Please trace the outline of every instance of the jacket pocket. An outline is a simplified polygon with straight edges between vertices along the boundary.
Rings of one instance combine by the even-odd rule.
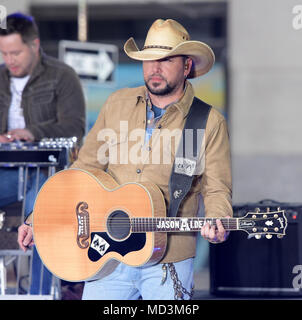
[[[110,159],[110,164],[119,164],[124,163],[128,161],[128,138],[127,134],[122,134],[116,133],[112,130],[105,130],[99,133],[98,137],[98,141],[106,142],[102,146],[98,151],[98,159],[106,159]]]
[[[43,92],[40,92],[34,95],[32,99],[34,105],[48,104],[52,102],[54,99],[54,92],[52,91],[47,91]]]
[[[52,90],[45,90],[43,91],[35,92],[30,98],[27,105],[29,116],[30,114],[30,122],[33,123],[42,122],[52,120],[56,121],[57,119],[56,100],[55,96],[55,92]]]

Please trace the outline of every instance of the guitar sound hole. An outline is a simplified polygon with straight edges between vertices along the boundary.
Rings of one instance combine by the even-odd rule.
[[[119,210],[117,210],[112,212],[109,216],[107,220],[107,230],[110,236],[115,239],[120,240],[124,239],[129,236],[130,230],[130,219],[128,215],[128,214],[123,211]]]

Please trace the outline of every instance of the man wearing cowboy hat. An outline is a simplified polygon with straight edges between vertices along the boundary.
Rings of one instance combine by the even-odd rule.
[[[189,112],[194,99],[193,87],[186,79],[201,76],[210,70],[214,62],[214,55],[210,47],[200,41],[191,41],[188,32],[176,21],[159,19],[154,22],[147,35],[144,47],[140,51],[131,37],[125,44],[124,49],[129,57],[143,62],[143,70],[145,86],[118,90],[107,99],[94,126],[89,133],[73,167],[83,169],[96,175],[99,170],[107,171],[119,184],[131,182],[151,182],[156,184],[162,192],[168,208],[170,202],[169,182],[176,151],[175,145],[170,147],[164,144],[165,133],[176,140],[181,137],[170,133],[182,133]],[[134,267],[120,263],[112,273],[101,279],[84,283],[83,299],[188,299],[192,298],[193,278],[193,260],[196,248],[196,232],[173,232],[168,234],[167,248],[161,261],[155,265]],[[201,155],[203,161],[198,170],[191,173],[193,180],[192,186],[180,205],[177,215],[183,218],[196,216],[200,197],[202,194],[206,217],[223,217],[232,215],[231,196],[231,177],[229,143],[226,122],[222,115],[212,107],[209,112],[203,137]],[[218,219],[217,226],[204,225],[201,229],[201,235],[210,242],[219,243],[226,239],[227,233]],[[171,160],[166,162],[165,156],[168,151]],[[175,199],[181,194],[182,190],[176,190]],[[191,167],[182,165],[180,169],[185,171]],[[143,133],[137,142],[133,137],[137,137]],[[187,223],[182,229],[190,228]]]

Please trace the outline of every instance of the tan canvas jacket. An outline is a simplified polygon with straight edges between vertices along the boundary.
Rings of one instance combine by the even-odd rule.
[[[168,184],[172,168],[177,143],[172,143],[168,153],[172,155],[170,161],[164,158],[167,154],[167,145],[160,141],[160,133],[165,131],[169,134],[176,132],[181,132],[184,126],[186,116],[192,103],[194,96],[192,85],[188,82],[183,97],[176,103],[169,106],[157,125],[157,133],[153,134],[148,144],[144,145],[143,136],[146,124],[146,91],[145,87],[121,89],[111,95],[103,106],[96,122],[87,136],[84,144],[79,153],[78,159],[72,166],[89,171],[106,170],[118,183],[150,181],[158,185],[163,193],[167,206],[169,205],[169,197]],[[223,116],[213,107],[210,112],[205,132],[204,148],[205,152],[205,164],[203,172],[194,178],[191,190],[184,200],[177,215],[184,217],[196,216],[201,195],[204,201],[205,213],[207,217],[220,217],[228,215],[232,216],[231,195],[231,173],[229,141],[226,122]],[[167,250],[162,262],[175,262],[195,256],[196,244],[196,233],[169,233]]]

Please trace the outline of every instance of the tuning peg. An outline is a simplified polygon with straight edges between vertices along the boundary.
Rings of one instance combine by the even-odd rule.
[[[284,236],[279,234],[278,233],[277,238],[282,239],[283,237]]]
[[[261,211],[260,208],[256,208],[255,211],[257,213],[259,213]]]
[[[271,239],[272,237],[272,235],[271,234],[267,234],[266,237],[267,239]]]
[[[266,209],[266,212],[270,212],[270,208],[268,206]]]
[[[261,237],[261,235],[260,234],[256,234],[255,237],[256,239],[260,239]]]

